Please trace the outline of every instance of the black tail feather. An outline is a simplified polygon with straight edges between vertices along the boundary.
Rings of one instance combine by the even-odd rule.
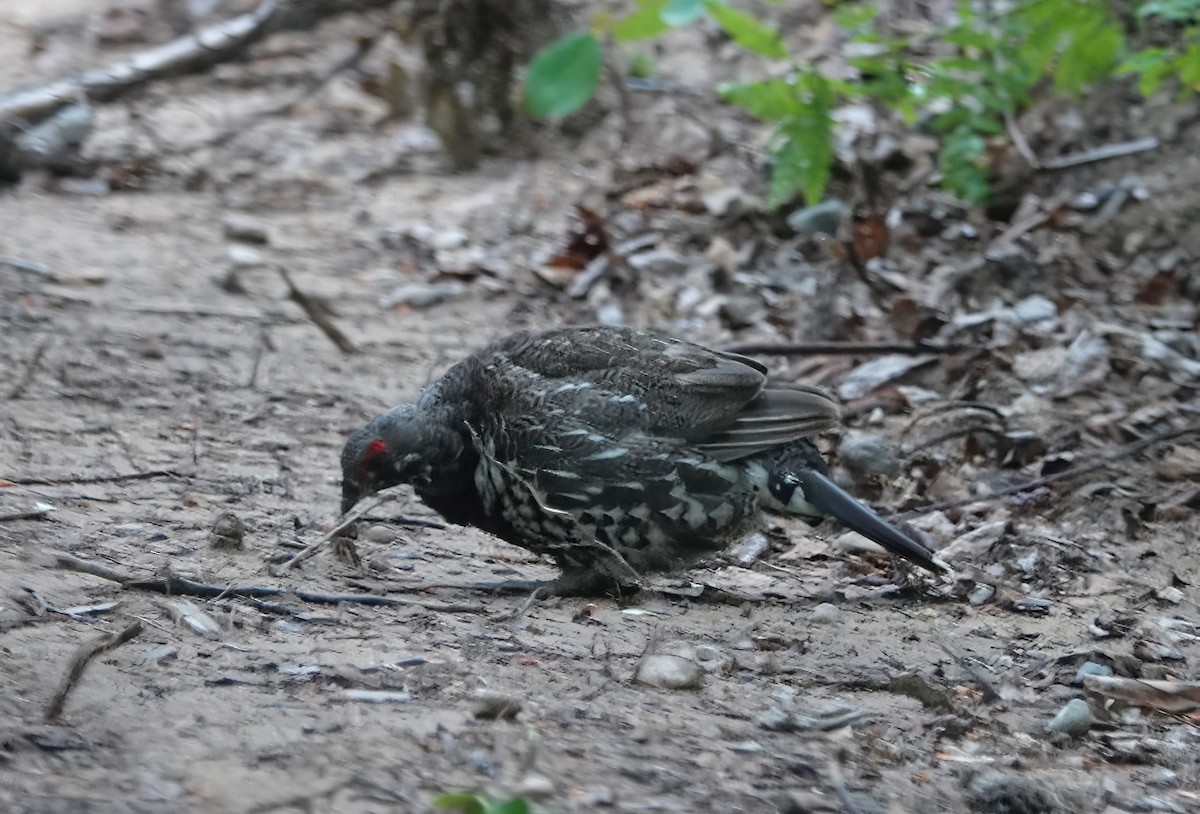
[[[820,510],[837,519],[849,528],[872,540],[894,554],[935,573],[945,573],[948,569],[944,564],[936,559],[930,550],[882,519],[867,507],[844,491],[824,475],[812,469],[806,468],[793,473],[803,491],[806,500]]]

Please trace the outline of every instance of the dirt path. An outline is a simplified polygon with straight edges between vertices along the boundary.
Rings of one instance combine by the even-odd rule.
[[[989,599],[976,582],[890,589],[888,565],[828,546],[836,528],[775,527],[771,552],[749,569],[720,561],[687,576],[724,591],[725,600],[648,594],[626,609],[611,600],[548,601],[508,621],[523,599],[423,586],[552,573],[529,555],[475,531],[376,524],[363,531],[361,570],[323,553],[291,572],[269,562],[321,536],[336,519],[339,447],[362,419],[408,395],[468,350],[504,330],[621,308],[627,318],[718,342],[735,336],[829,338],[800,328],[814,295],[779,284],[765,303],[744,279],[707,311],[711,271],[641,279],[636,296],[614,284],[573,301],[529,271],[567,238],[575,203],[618,187],[601,136],[532,160],[491,158],[469,175],[441,174],[415,126],[364,127],[379,111],[349,79],[218,149],[185,150],[145,165],[146,133],[129,111],[155,109],[155,133],[169,144],[195,144],[255,108],[292,63],[322,64],[367,23],[349,18],[267,40],[261,59],[174,81],[100,113],[95,154],[145,177],[137,190],[116,191],[34,175],[0,194],[0,254],[45,264],[53,279],[0,264],[0,479],[0,516],[52,504],[46,517],[0,521],[0,810],[18,812],[361,812],[427,810],[437,794],[464,789],[523,795],[555,811],[692,811],[1193,811],[1200,805],[1200,734],[1189,720],[1127,707],[1076,739],[1044,728],[1069,699],[1089,697],[1072,679],[1086,661],[1132,677],[1197,680],[1197,436],[1154,446],[1085,478],[917,521],[938,543],[1012,587]],[[1197,137],[1186,130],[1160,152],[1031,183],[1031,189],[1087,190],[1134,172],[1151,196],[1101,232],[1038,232],[1024,248],[1034,260],[1005,277],[989,265],[953,289],[943,320],[1046,292],[1058,305],[1058,327],[962,334],[990,351],[967,362],[938,362],[904,381],[947,397],[998,405],[1040,440],[1031,449],[1013,435],[1009,459],[968,433],[910,460],[903,476],[868,495],[886,506],[920,506],[1024,481],[1196,418],[1193,386],[1161,369],[1126,335],[1195,326],[1197,307],[1183,283],[1200,256]],[[0,1],[0,74],[23,83],[114,56],[84,49],[88,3],[28,4]],[[177,621],[180,601],[54,566],[63,552],[148,580],[168,571],[208,583],[383,594],[412,603],[388,607],[193,599],[221,630],[207,639]],[[717,226],[676,209],[648,213],[611,204],[610,223],[658,234],[695,268]],[[880,402],[854,401],[850,421],[907,450],[938,433],[891,388]],[[963,265],[1008,224],[975,224],[978,241],[948,227],[892,270],[928,282],[942,263]],[[91,664],[54,723],[42,715],[77,648],[138,619],[145,632]],[[700,688],[671,692],[631,680],[646,650],[685,653],[704,668]],[[892,338],[893,320],[846,276],[831,310],[863,338]],[[1104,369],[1082,388],[1056,380],[1081,332],[1107,343]],[[343,354],[290,297],[276,266],[331,314],[360,352]],[[379,307],[396,288],[459,282],[433,307]],[[224,511],[245,523],[244,551],[210,548],[209,531]],[[834,357],[795,365],[794,372],[836,387],[852,363]],[[1170,293],[1151,305],[1134,296],[1174,256]],[[515,719],[479,715],[481,694],[518,702]],[[1014,610],[1021,591],[1054,602],[1047,614]],[[362,180],[399,149],[410,169]],[[715,148],[706,179],[745,163]],[[759,309],[758,328],[729,318],[744,299]],[[436,519],[413,498],[386,511]],[[839,261],[813,258],[818,291]],[[266,231],[266,245],[244,242],[245,219]],[[936,210],[939,195],[922,191],[908,203]],[[40,57],[28,59],[31,31],[43,32]],[[839,798],[829,763],[839,765],[848,802]],[[650,132],[661,110],[639,108]],[[988,700],[971,667],[1001,696]],[[393,692],[379,704],[361,691]]]

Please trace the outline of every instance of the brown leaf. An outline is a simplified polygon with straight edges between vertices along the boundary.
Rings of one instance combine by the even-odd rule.
[[[610,249],[605,220],[600,214],[583,205],[576,206],[582,228],[573,232],[567,247],[548,261],[547,266],[558,268],[583,269],[595,258]]]

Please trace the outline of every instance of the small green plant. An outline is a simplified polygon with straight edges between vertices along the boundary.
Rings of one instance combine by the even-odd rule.
[[[873,3],[826,1],[856,55],[848,61],[860,74],[856,81],[835,80],[792,57],[776,29],[722,0],[636,0],[626,16],[596,15],[589,30],[571,34],[542,49],[530,64],[525,83],[527,111],[536,118],[569,116],[593,96],[600,80],[606,42],[629,43],[656,37],[668,30],[709,18],[737,44],[769,60],[788,62],[782,78],[720,85],[718,96],[773,126],[768,204],[774,210],[802,193],[809,204],[819,201],[827,185],[834,156],[833,112],[839,104],[858,99],[876,100],[903,114],[911,123],[921,120],[943,140],[937,162],[945,187],[971,203],[988,197],[986,150],[988,139],[1005,136],[1007,121],[1029,105],[1045,79],[1052,79],[1054,92],[1068,96],[1115,75],[1137,75],[1142,93],[1153,94],[1168,77],[1178,78],[1183,95],[1200,88],[1200,0],[1149,0],[1135,4],[1136,18],[1143,27],[1169,28],[1174,45],[1131,49],[1124,24],[1108,4],[1089,0],[1023,0],[996,12],[992,3],[960,2],[954,19],[932,37],[887,37],[881,30]]]
[[[473,792],[461,792],[441,795],[432,802],[435,809],[460,812],[464,814],[533,814],[534,810],[522,797],[515,797],[501,800]]]

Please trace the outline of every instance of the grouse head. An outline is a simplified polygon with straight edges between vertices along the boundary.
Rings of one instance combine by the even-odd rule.
[[[439,412],[423,410],[419,404],[407,404],[385,412],[351,435],[342,452],[343,491],[342,512],[347,512],[360,500],[383,489],[407,482],[420,489],[430,487],[436,477],[454,464],[462,453],[464,445],[461,436]]]

